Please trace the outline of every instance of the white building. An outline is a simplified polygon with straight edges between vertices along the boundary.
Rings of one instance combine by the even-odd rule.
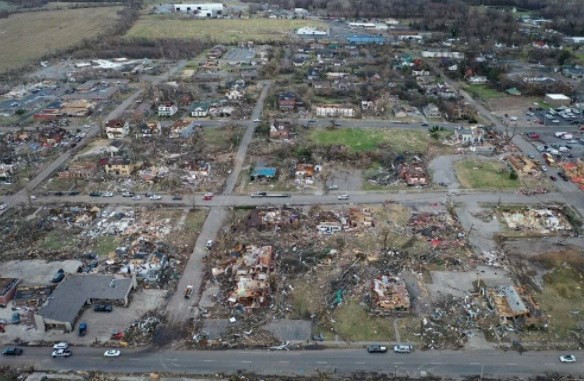
[[[220,16],[224,14],[224,5],[221,3],[186,3],[184,4],[174,4],[174,10],[178,12],[188,13],[192,13],[197,15],[203,18],[214,18]]]
[[[441,51],[423,51],[422,53],[422,57],[425,58],[447,58],[456,59],[461,60],[459,59],[464,59],[464,53],[459,52]]]
[[[117,120],[111,120],[107,122],[106,121],[105,130],[108,139],[112,140],[125,138],[129,133],[130,128],[129,127],[129,121],[125,120],[115,119]]]
[[[296,32],[297,35],[310,36],[314,35],[315,36],[324,36],[328,35],[328,31],[323,31],[310,27],[304,27],[297,29]]]
[[[355,112],[354,108],[350,106],[336,105],[321,105],[315,107],[315,112],[317,116],[324,117],[340,117],[338,116],[347,117],[355,117]]]
[[[158,116],[173,116],[178,112],[178,108],[175,104],[171,103],[166,103],[158,106]]]

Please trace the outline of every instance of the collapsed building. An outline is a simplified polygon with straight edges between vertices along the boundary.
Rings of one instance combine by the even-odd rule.
[[[503,211],[502,214],[503,219],[509,228],[513,230],[520,230],[535,231],[541,234],[549,234],[555,232],[568,231],[572,230],[572,227],[564,215],[557,209],[546,208],[538,209],[529,208],[525,210],[513,211]]]
[[[212,272],[215,276],[225,272],[230,275],[230,279],[235,285],[234,289],[229,293],[227,300],[233,307],[246,310],[247,311],[264,306],[269,302],[271,294],[271,277],[274,270],[274,254],[272,246],[266,246],[258,247],[254,245],[247,245],[239,244],[231,251],[229,262],[225,269],[213,268]]]
[[[546,320],[545,315],[538,304],[524,287],[509,285],[493,287],[487,287],[484,282],[479,282],[479,291],[486,299],[490,307],[493,309],[501,324],[516,324],[520,323],[529,327],[545,327]]]
[[[404,281],[398,278],[385,275],[381,275],[373,279],[371,284],[372,308],[384,311],[409,311],[411,304],[409,294]]]

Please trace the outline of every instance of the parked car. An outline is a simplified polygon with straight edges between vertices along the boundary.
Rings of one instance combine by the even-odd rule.
[[[1,204],[0,205],[0,210],[3,210],[7,208],[7,204],[3,203]]]
[[[250,197],[255,198],[265,197],[267,193],[265,192],[254,192],[256,193],[252,193],[251,192]]]
[[[176,194],[172,196],[172,200],[182,200],[183,198],[183,196],[179,194]]]
[[[576,362],[576,359],[574,355],[570,354],[568,354],[560,356],[560,361],[563,363],[572,363]]]
[[[119,350],[111,349],[113,350],[109,350],[104,353],[104,357],[119,357],[121,354],[120,350]]]
[[[56,350],[63,349],[67,349],[68,347],[68,343],[66,342],[60,342],[58,343],[53,345],[53,349]]]
[[[94,312],[112,312],[113,308],[111,304],[99,304],[94,307]]]
[[[134,192],[126,191],[122,193],[122,197],[134,197],[135,195],[135,193]]]
[[[52,352],[52,356],[53,358],[64,357],[66,358],[71,356],[72,354],[71,350],[67,349],[60,349]]]
[[[544,172],[547,172],[548,168],[545,166],[541,166],[541,170]]]
[[[257,119],[253,119],[253,122],[257,123],[261,122],[261,119],[255,118]]]
[[[187,285],[187,286],[184,293],[184,298],[187,299],[191,298],[192,294],[193,294],[194,290],[192,285]]]
[[[327,189],[330,190],[336,190],[338,189],[338,185],[334,184],[333,185],[329,185]]]
[[[555,181],[553,182],[557,181],[557,178],[555,176],[551,175],[550,177],[549,175],[550,180]]]
[[[92,197],[101,197],[102,195],[102,193],[100,192],[94,192],[96,191],[90,193],[91,198]]]
[[[15,347],[6,347],[3,352],[3,356],[19,356],[23,354],[23,349]]]
[[[163,198],[160,195],[154,194],[150,196],[149,199],[154,201],[156,200],[160,200]]]
[[[212,200],[214,196],[213,193],[205,193],[203,197],[204,198],[202,199],[207,201]]]
[[[78,331],[78,335],[81,337],[86,335],[87,331],[87,327],[88,327],[86,322],[82,322],[79,324]]]
[[[340,200],[349,200],[349,195],[347,194],[344,194],[340,195],[337,197],[339,201]]]
[[[52,283],[59,283],[64,279],[65,275],[65,273],[63,269],[59,269],[52,279]]]
[[[402,344],[394,346],[394,352],[397,353],[408,353],[412,352],[413,348],[413,346],[411,345],[407,345]]]
[[[57,191],[59,192],[55,192],[54,195],[57,196],[62,196],[65,194],[61,191]]]
[[[367,347],[367,351],[370,353],[383,353],[387,352],[387,347],[385,346],[380,345],[376,344],[372,344]]]
[[[80,192],[78,191],[72,191],[67,194],[70,196],[75,196],[80,194]]]
[[[106,192],[104,193],[103,193],[102,197],[113,197],[113,192]]]
[[[210,250],[212,248],[213,244],[213,240],[209,240],[206,242],[206,246],[205,244],[206,249]]]
[[[140,195],[136,195],[132,197],[132,200],[136,201],[141,200],[141,196]]]
[[[537,133],[533,132],[529,132],[528,134],[527,132],[527,136],[530,138],[536,140],[534,139],[539,139],[540,137]]]

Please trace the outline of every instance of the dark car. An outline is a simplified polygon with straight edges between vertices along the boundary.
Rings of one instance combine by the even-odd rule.
[[[67,195],[71,196],[75,196],[80,194],[80,192],[78,191],[72,191]]]
[[[387,352],[387,348],[386,346],[382,346],[377,344],[372,344],[374,345],[370,345],[367,347],[367,351],[370,353],[383,353]]]
[[[97,312],[112,312],[113,308],[111,304],[99,304],[94,307],[94,311]]]
[[[557,181],[557,178],[554,176],[550,176],[550,178],[549,176],[550,180],[555,181]]]
[[[55,192],[54,195],[57,196],[63,196],[64,194],[63,192],[59,191],[57,192]]]
[[[55,275],[52,279],[52,283],[59,283],[64,279],[65,275],[65,273],[63,269],[59,269]]]
[[[181,200],[183,199],[182,195],[178,194],[176,194],[172,196],[172,200]]]
[[[92,197],[101,197],[102,193],[101,195],[101,192],[91,192],[90,195]]]
[[[21,348],[13,347],[7,347],[3,352],[3,356],[19,356],[23,354],[23,350]]]

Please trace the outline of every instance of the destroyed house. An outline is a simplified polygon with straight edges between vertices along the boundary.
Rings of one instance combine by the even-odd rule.
[[[107,138],[111,140],[117,139],[121,139],[125,137],[129,134],[129,122],[121,119],[114,119],[106,122],[105,128],[106,132]]]
[[[4,308],[15,296],[17,287],[20,281],[19,279],[9,278],[0,278],[0,307]]]
[[[241,247],[231,254],[235,259],[231,265],[232,269],[232,278],[235,283],[235,289],[228,295],[228,302],[235,306],[240,305],[248,310],[258,308],[265,305],[269,302],[271,289],[270,284],[270,277],[274,267],[274,255],[272,246],[268,246],[258,247],[252,245]]]
[[[38,310],[34,316],[36,326],[39,331],[44,331],[51,328],[60,329],[67,331],[72,331],[74,324],[84,305],[89,303],[104,302],[113,302],[121,304],[125,306],[128,304],[130,291],[136,286],[134,278],[118,278],[108,275],[89,275],[69,274],[56,288],[43,306]]]
[[[148,282],[156,282],[160,277],[168,265],[168,259],[165,254],[158,252],[149,253],[141,252],[137,252],[128,262],[127,264],[123,266],[120,272],[128,274],[135,274],[137,279],[142,279]]]
[[[169,132],[169,139],[177,139],[179,138],[186,139],[194,135],[195,129],[195,123],[190,121],[184,120],[179,120],[174,122],[172,126],[170,127]]]
[[[502,286],[498,287],[485,289],[487,290],[485,295],[492,309],[495,309],[497,315],[502,322],[508,322],[516,319],[529,317],[530,312],[517,290],[514,286]]]
[[[410,298],[406,287],[405,282],[396,277],[392,277],[384,275],[373,279],[371,286],[372,302],[374,308],[386,311],[409,311],[410,307]]]
[[[295,94],[289,92],[287,93],[282,93],[278,95],[278,106],[281,111],[291,111],[295,109],[297,100]]]
[[[147,122],[149,123],[144,123],[140,124],[138,128],[137,135],[139,135],[143,138],[149,138],[153,137],[158,136],[161,134],[161,126],[159,122]]]
[[[427,185],[428,181],[428,177],[425,168],[420,164],[402,164],[399,171],[400,173],[400,177],[405,181],[408,186],[421,185]]]
[[[111,175],[120,176],[129,176],[137,169],[138,165],[134,164],[130,159],[119,157],[113,157],[108,159],[108,160],[104,167],[106,173]]]
[[[289,139],[291,131],[291,123],[287,121],[282,121],[274,120],[270,127],[270,139]]]

